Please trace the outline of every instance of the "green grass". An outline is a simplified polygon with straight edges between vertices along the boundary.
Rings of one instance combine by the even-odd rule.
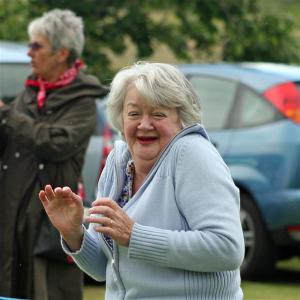
[[[97,285],[99,286],[93,285],[91,285],[85,286],[84,293],[84,300],[102,300],[106,299],[104,298],[105,290],[105,286],[102,284]]]
[[[282,261],[277,264],[277,269],[273,276],[270,280],[264,282],[242,281],[242,287],[244,294],[244,300],[300,300],[300,258],[294,258],[287,261]],[[85,287],[84,294],[84,300],[104,300],[105,287],[102,283],[98,285],[89,285]]]
[[[294,258],[287,261],[280,261],[277,265],[277,269],[270,280],[263,282],[243,281],[242,286],[245,300],[300,300],[300,258]]]

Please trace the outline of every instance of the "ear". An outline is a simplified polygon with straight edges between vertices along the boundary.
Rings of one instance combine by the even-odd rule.
[[[70,50],[65,48],[61,48],[60,50],[59,48],[58,55],[58,61],[59,63],[63,63],[67,62],[68,59],[70,55]]]

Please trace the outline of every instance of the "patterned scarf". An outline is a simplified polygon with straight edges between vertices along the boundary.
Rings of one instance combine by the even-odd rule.
[[[82,61],[78,59],[71,68],[67,70],[61,75],[60,76],[57,81],[53,82],[49,82],[45,81],[42,77],[38,77],[37,80],[35,80],[29,79],[25,81],[25,85],[27,86],[31,86],[38,87],[39,89],[37,96],[37,104],[39,109],[40,109],[44,106],[46,98],[46,91],[51,89],[55,89],[66,86],[67,85],[71,83],[76,77],[80,69],[84,67],[85,66]]]

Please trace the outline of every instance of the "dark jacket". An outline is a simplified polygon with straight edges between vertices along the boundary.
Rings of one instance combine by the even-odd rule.
[[[48,174],[50,183],[54,186],[70,186],[75,192],[80,175],[87,145],[96,123],[96,117],[95,98],[107,93],[107,89],[94,77],[80,72],[75,80],[67,86],[49,91],[43,110],[38,110],[36,101],[37,95],[37,87],[26,87],[23,91],[9,107],[6,106],[0,109],[0,243],[0,295],[13,296],[17,288],[25,297],[31,297],[32,288],[33,248],[37,237],[43,209],[38,196],[41,186],[37,176],[38,168],[44,168]]]

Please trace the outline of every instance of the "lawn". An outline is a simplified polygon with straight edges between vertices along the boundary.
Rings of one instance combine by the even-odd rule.
[[[242,282],[242,287],[245,295],[244,299],[247,300],[300,300],[300,258],[295,258],[288,261],[283,261],[278,263],[277,267],[278,267],[271,280],[264,282],[252,282],[246,281]]]
[[[271,280],[264,282],[258,282],[242,281],[242,288],[244,292],[244,300],[300,300],[300,258],[295,258],[288,261],[278,263],[278,268]],[[104,300],[105,285],[100,284],[98,285],[89,285],[85,287],[84,296],[84,300]]]

